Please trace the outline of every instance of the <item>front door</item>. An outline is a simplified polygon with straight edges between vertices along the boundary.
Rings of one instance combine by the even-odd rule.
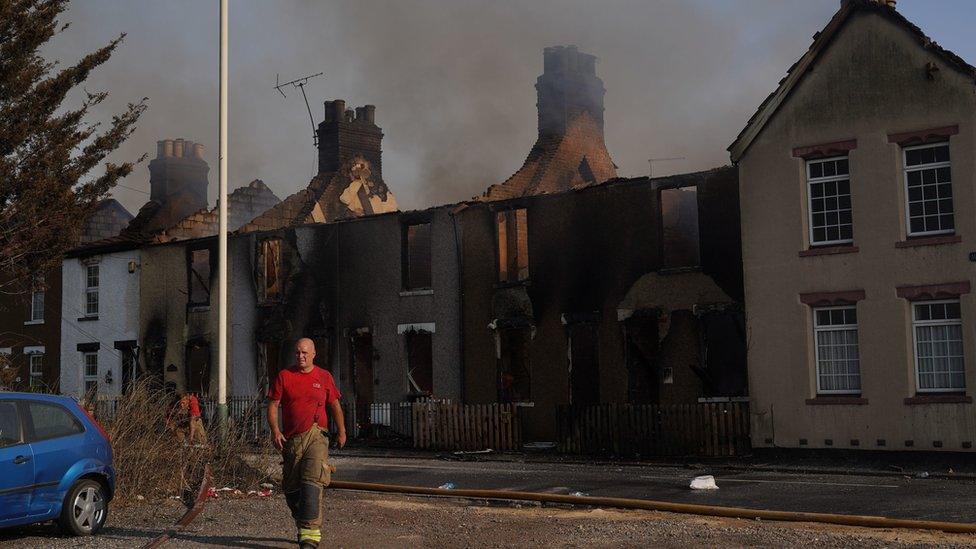
[[[355,422],[360,427],[365,427],[370,421],[370,407],[374,399],[374,383],[372,335],[368,332],[355,333],[352,339],[352,372],[356,406],[355,407],[356,413]]]
[[[203,341],[195,341],[188,343],[186,351],[186,391],[204,396],[208,394],[210,378],[210,347],[208,343]]]
[[[570,351],[569,355],[570,377],[570,390],[571,404],[581,406],[599,404],[599,370],[597,325],[593,323],[580,323],[570,326]]]
[[[30,502],[31,493],[34,482],[34,467],[33,454],[22,433],[21,415],[16,401],[10,400],[0,400],[0,526],[9,521],[26,516]]]

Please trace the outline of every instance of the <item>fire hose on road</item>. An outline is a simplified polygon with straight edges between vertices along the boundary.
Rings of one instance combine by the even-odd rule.
[[[804,512],[780,511],[669,502],[627,498],[569,495],[503,490],[446,489],[333,480],[330,485],[332,489],[414,495],[457,497],[463,498],[526,501],[624,509],[646,510],[753,520],[757,519],[773,521],[811,522],[860,527],[935,530],[951,533],[976,534],[976,523],[967,523],[887,518],[887,517]]]

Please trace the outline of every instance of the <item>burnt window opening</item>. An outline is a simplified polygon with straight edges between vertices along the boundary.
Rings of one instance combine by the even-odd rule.
[[[424,330],[409,330],[404,333],[407,356],[407,375],[410,392],[416,395],[429,396],[433,394],[432,342],[432,333]]]
[[[531,335],[531,328],[502,329],[496,332],[497,355],[498,365],[498,401],[503,403],[514,402],[526,402],[532,400],[531,385],[531,372],[529,354]]]
[[[280,300],[282,291],[281,270],[282,265],[281,254],[281,239],[268,239],[260,242],[260,268],[261,280],[259,285],[259,299],[263,302],[272,302]]]
[[[663,268],[677,268],[698,267],[700,263],[700,246],[697,195],[697,187],[692,186],[670,189],[664,189],[660,191],[660,201],[662,225],[663,257]]]
[[[512,283],[529,280],[528,241],[527,210],[522,208],[496,212],[496,238],[499,281]]]
[[[210,286],[211,266],[210,249],[202,248],[204,249],[194,249],[189,251],[188,264],[189,270],[188,274],[189,282],[188,286],[189,302],[189,306],[209,306],[210,302]]]
[[[578,167],[578,172],[580,176],[583,181],[589,184],[596,184],[597,182],[596,178],[589,164],[587,159],[584,157],[581,161]]]
[[[404,226],[402,236],[402,258],[403,290],[420,290],[432,288],[431,263],[431,223],[419,223]]]

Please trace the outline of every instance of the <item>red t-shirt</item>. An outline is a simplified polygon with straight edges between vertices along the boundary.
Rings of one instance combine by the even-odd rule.
[[[310,429],[315,421],[323,429],[328,429],[328,421],[326,405],[338,399],[341,395],[330,372],[315,366],[307,373],[303,373],[297,367],[281,370],[269,390],[268,399],[280,401],[283,418],[283,435],[287,438],[303,433]]]
[[[194,395],[189,395],[189,413],[191,418],[201,417],[201,411],[198,398]]]

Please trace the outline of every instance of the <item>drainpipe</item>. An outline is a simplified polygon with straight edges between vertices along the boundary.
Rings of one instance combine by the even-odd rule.
[[[450,214],[452,221],[454,238],[457,272],[458,333],[458,344],[459,354],[458,358],[459,370],[459,395],[461,404],[465,402],[465,352],[464,345],[463,288],[462,284],[463,278],[463,270],[462,255],[460,245],[459,229],[456,214],[459,210],[452,210]]]

